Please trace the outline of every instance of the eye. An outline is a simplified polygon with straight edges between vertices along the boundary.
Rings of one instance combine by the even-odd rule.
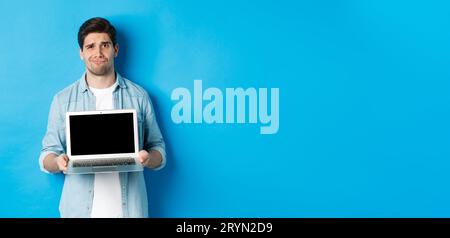
[[[104,48],[108,48],[109,47],[109,43],[104,43],[102,45]]]

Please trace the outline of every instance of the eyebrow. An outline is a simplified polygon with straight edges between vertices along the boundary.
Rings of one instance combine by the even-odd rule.
[[[112,44],[112,42],[110,41],[104,41],[100,42],[100,44]],[[87,47],[95,45],[95,43],[94,41],[93,43],[87,44],[84,46]]]

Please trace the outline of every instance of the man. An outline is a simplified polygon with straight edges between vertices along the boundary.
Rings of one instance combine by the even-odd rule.
[[[149,96],[143,88],[122,77],[115,71],[114,60],[119,51],[119,46],[116,40],[116,30],[107,19],[97,17],[88,20],[81,25],[78,33],[79,53],[86,66],[86,70],[80,79],[54,96],[49,115],[47,131],[43,140],[43,146],[39,160],[41,170],[48,173],[58,173],[67,170],[69,157],[65,154],[66,149],[65,132],[65,112],[72,111],[104,110],[111,109],[136,109],[138,118],[139,134],[139,161],[146,167],[156,170],[165,167],[165,145],[155,117],[154,111]],[[59,208],[61,217],[148,217],[147,195],[143,172],[116,173],[111,173],[80,175],[66,175]]]

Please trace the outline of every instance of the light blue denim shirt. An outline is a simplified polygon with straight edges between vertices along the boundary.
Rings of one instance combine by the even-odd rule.
[[[59,155],[66,152],[65,119],[66,112],[73,111],[84,111],[96,109],[96,98],[89,89],[85,79],[85,73],[83,76],[73,84],[56,94],[53,99],[50,110],[47,130],[42,142],[42,148],[39,159],[39,164],[42,171],[49,173],[43,166],[43,160],[50,152]],[[117,73],[118,86],[113,93],[113,101],[115,109],[136,109],[138,118],[139,140],[139,150],[148,150],[153,149],[159,151],[163,158],[161,166],[153,170],[158,170],[164,167],[166,162],[165,144],[155,117],[154,110],[150,99],[147,93],[143,88],[132,82],[122,77]],[[65,179],[59,207],[61,217],[90,217],[92,208],[94,181],[94,174],[88,174],[86,175],[65,175]],[[120,173],[120,179],[122,198],[122,206],[124,217],[148,217],[148,208],[146,187],[143,172],[130,172],[126,173]]]

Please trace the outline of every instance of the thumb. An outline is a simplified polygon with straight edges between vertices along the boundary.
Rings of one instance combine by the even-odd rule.
[[[144,150],[140,150],[142,151],[139,151],[138,156],[139,154],[139,160],[141,163],[145,163],[143,162],[147,161],[148,157],[148,152]]]
[[[66,154],[63,154],[59,156],[60,159],[59,160],[61,165],[66,166],[67,164],[68,158]]]

